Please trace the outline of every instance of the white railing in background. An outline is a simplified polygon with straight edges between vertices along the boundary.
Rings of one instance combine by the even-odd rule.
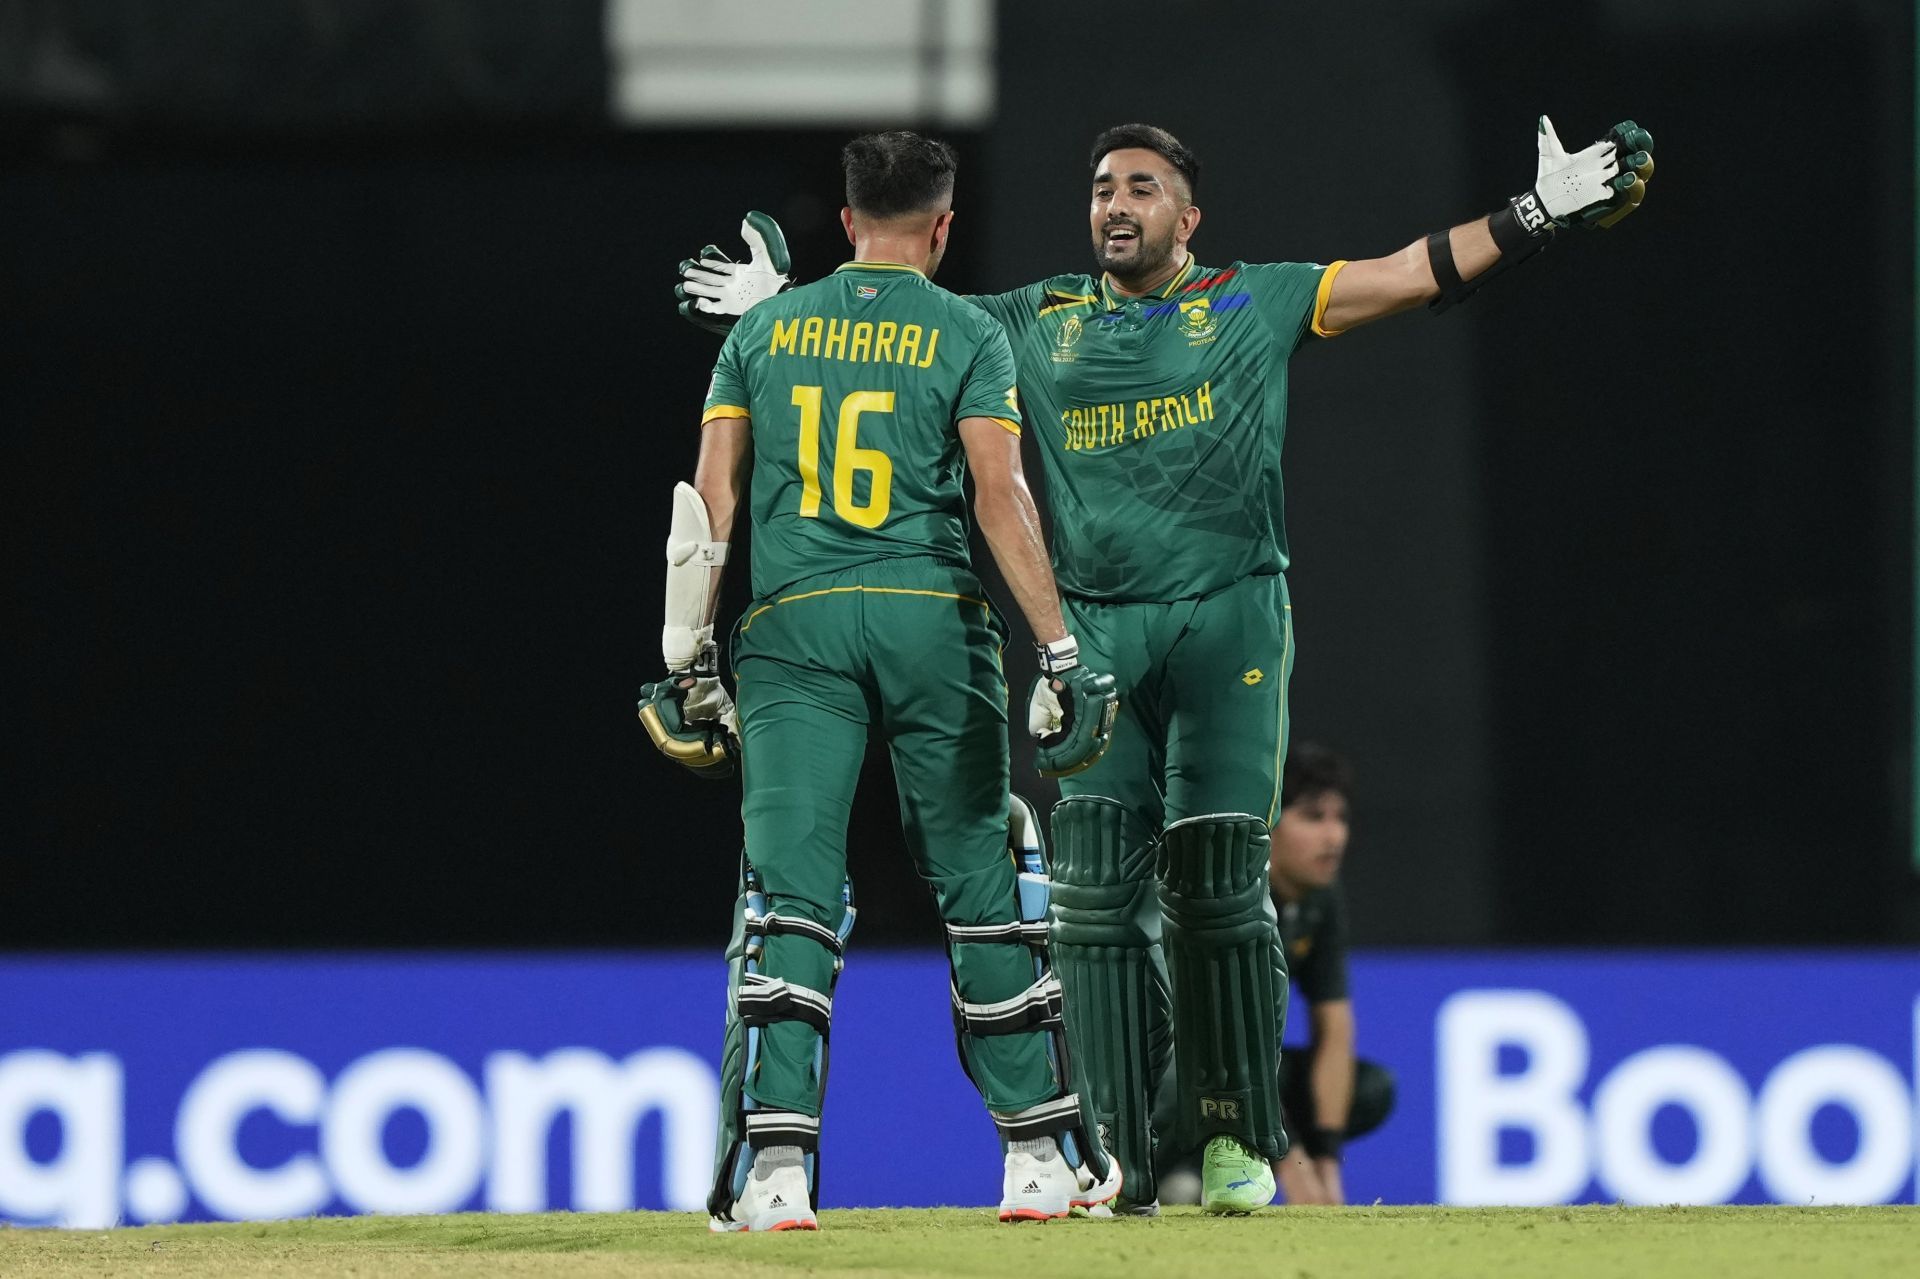
[[[619,123],[640,127],[824,126],[873,124],[979,126],[991,119],[995,103],[994,56],[995,18],[991,0],[607,0],[610,113]]]

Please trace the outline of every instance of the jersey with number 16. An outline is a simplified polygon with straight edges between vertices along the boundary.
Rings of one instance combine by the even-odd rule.
[[[753,308],[731,331],[716,366],[702,419],[749,418],[754,455],[750,489],[752,593],[763,599],[799,579],[883,559],[926,555],[970,568],[963,486],[964,458],[956,423],[967,417],[991,418],[1018,435],[1020,422],[1011,347],[1000,323],[909,266],[856,262]]]

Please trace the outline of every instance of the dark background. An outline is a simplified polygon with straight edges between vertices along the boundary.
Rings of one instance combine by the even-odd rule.
[[[650,751],[631,704],[655,669],[668,491],[691,471],[712,340],[671,314],[672,264],[759,206],[783,221],[803,279],[841,262],[837,149],[852,131],[634,132],[609,125],[598,4],[174,4],[0,2],[0,419],[6,446],[7,671],[0,947],[712,945],[725,933],[738,841],[737,790],[685,781]],[[1296,359],[1287,466],[1298,634],[1293,732],[1352,754],[1362,785],[1349,877],[1361,943],[1892,943],[1920,941],[1909,846],[1914,312],[1914,14],[1899,0],[1637,3],[1272,6],[1118,3],[1000,6],[997,122],[964,134],[956,236],[940,282],[959,291],[1003,289],[1086,264],[1085,144],[1104,125],[1140,118],[1170,127],[1204,156],[1202,261],[1371,257],[1493,206],[1530,177],[1532,117],[1549,111],[1572,150],[1628,113],[1655,133],[1659,169],[1645,209],[1610,232],[1556,248],[1442,319],[1415,313]],[[900,846],[889,779],[870,766],[850,852],[867,941],[934,941],[937,930]]]

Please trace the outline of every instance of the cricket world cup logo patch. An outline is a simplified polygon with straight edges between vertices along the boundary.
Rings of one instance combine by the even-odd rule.
[[[1203,297],[1193,301],[1179,302],[1182,330],[1190,340],[1189,345],[1200,345],[1210,341],[1216,336],[1216,321],[1213,315],[1210,299]]]
[[[1052,358],[1057,363],[1073,362],[1076,358],[1073,349],[1081,338],[1084,328],[1082,321],[1077,317],[1070,316],[1062,324],[1056,335]]]

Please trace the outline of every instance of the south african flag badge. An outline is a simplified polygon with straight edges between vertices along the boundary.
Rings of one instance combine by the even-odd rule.
[[[877,297],[879,291],[876,286],[864,285],[856,285],[856,295],[861,300],[871,300]]]

